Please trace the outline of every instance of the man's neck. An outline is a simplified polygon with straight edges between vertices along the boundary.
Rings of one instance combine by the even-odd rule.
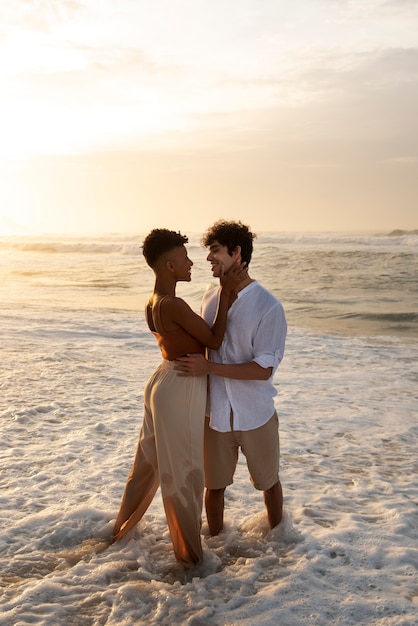
[[[253,279],[248,275],[242,283],[241,283],[237,286],[236,291],[238,293],[254,281],[256,279]]]

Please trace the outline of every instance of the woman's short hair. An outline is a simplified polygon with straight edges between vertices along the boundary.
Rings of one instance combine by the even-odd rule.
[[[158,228],[152,230],[146,237],[143,242],[142,250],[146,261],[149,266],[154,269],[159,258],[165,253],[173,249],[173,248],[182,246],[188,242],[188,237],[183,235],[179,232],[174,231],[162,228]]]

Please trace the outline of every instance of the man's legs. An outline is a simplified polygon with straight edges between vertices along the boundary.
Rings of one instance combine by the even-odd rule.
[[[223,529],[224,507],[224,496],[225,488],[213,490],[206,488],[205,499],[205,506],[208,525],[210,534],[213,536],[217,535]]]
[[[281,522],[283,513],[283,496],[281,484],[279,480],[270,488],[264,492],[264,501],[266,506],[269,524],[271,529],[277,526]]]
[[[211,490],[206,488],[205,499],[205,504],[207,520],[210,534],[214,536],[220,533],[223,528],[224,506],[224,495],[225,489]],[[263,492],[270,528],[273,528],[281,522],[283,513],[283,495],[280,481],[277,481],[275,485]]]
[[[205,476],[206,482],[205,503],[206,515],[210,534],[213,536],[218,534],[223,530],[224,514],[224,497],[225,487],[233,483],[233,477],[238,459],[238,445],[236,441],[234,432],[218,432],[209,427],[209,419],[207,416],[205,426],[204,453]],[[216,489],[219,485],[225,485]]]
[[[270,420],[262,426],[253,430],[239,432],[239,442],[246,459],[252,482],[255,488],[263,491],[265,504],[270,528],[277,526],[282,521],[283,507],[283,495],[279,475],[279,467],[280,447],[277,412],[275,412]],[[266,489],[268,485],[272,486]]]

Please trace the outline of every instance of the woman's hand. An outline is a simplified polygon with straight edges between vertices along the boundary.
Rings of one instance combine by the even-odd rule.
[[[243,281],[247,279],[248,275],[248,268],[246,263],[236,260],[226,273],[222,270],[220,277],[220,284],[222,288],[228,291],[232,291],[236,292],[237,288]]]

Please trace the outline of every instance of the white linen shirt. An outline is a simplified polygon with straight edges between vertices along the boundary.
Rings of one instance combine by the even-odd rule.
[[[239,380],[210,375],[209,380],[208,409],[211,428],[221,432],[231,431],[231,408],[233,413],[233,429],[247,431],[260,427],[268,421],[274,413],[274,398],[277,393],[273,383],[273,376],[284,354],[287,326],[284,311],[280,302],[257,281],[253,281],[238,293],[238,297],[229,309],[226,330],[220,349],[209,351],[209,360],[217,363],[236,364],[254,361],[263,367],[273,367],[272,376],[267,380]],[[202,316],[209,325],[213,324],[217,309],[219,293],[219,287],[215,287],[205,294],[202,301]]]

